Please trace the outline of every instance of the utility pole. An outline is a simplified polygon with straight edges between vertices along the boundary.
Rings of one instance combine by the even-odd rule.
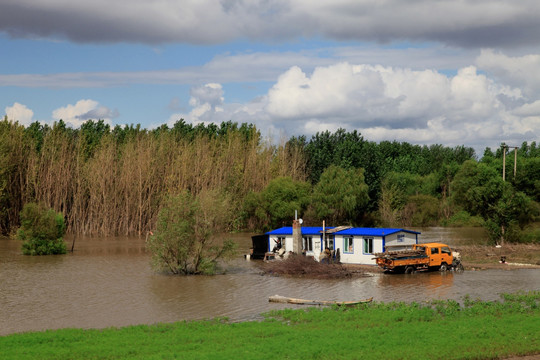
[[[517,155],[518,147],[513,146],[509,146],[503,143],[504,144],[501,144],[503,155],[503,163],[502,178],[504,182],[505,180],[505,175],[506,155],[506,151],[511,147],[515,148],[514,149],[514,170],[513,175],[515,180],[517,173]]]
[[[504,182],[505,180],[505,170],[506,154],[506,150],[507,146],[504,143],[500,146],[502,146],[503,158],[503,163],[502,178]]]
[[[514,147],[514,181],[516,177],[517,167],[517,153],[518,147]]]

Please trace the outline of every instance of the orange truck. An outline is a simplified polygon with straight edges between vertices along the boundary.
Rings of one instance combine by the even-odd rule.
[[[377,265],[388,272],[401,273],[411,273],[423,270],[435,270],[446,271],[452,269],[458,271],[463,271],[460,254],[452,251],[447,244],[435,243],[414,244],[411,249],[392,251],[386,251],[382,253],[374,254]]]

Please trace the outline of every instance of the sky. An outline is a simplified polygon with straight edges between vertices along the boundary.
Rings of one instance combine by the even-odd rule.
[[[0,0],[0,113],[25,126],[35,121],[50,125],[61,119],[75,129],[85,121],[102,119],[112,126],[135,124],[150,129],[166,124],[171,126],[180,119],[193,124],[229,121],[255,124],[263,135],[275,141],[301,135],[309,138],[319,131],[358,130],[369,141],[393,140],[421,145],[472,146],[480,157],[487,146],[494,149],[505,143],[513,147],[540,139],[540,2],[536,0],[195,0],[102,0],[84,1],[62,0]]]

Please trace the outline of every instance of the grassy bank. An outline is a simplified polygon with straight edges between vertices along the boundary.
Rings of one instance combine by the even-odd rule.
[[[455,248],[461,253],[463,263],[466,269],[483,269],[487,268],[506,269],[510,269],[518,267],[525,267],[534,268],[540,266],[540,244],[507,244],[498,249],[494,246],[480,245],[459,245]],[[507,264],[501,264],[500,261],[503,255],[506,260]]]
[[[463,306],[454,301],[438,301],[424,304],[380,303],[365,304],[352,308],[313,308],[277,311],[265,315],[266,319],[260,322],[229,323],[224,320],[201,321],[96,330],[69,329],[11,335],[0,338],[0,358],[5,359],[236,359],[242,358],[257,359],[496,359],[528,354],[540,354],[540,290],[528,293],[506,294],[501,302],[486,302],[465,300]]]

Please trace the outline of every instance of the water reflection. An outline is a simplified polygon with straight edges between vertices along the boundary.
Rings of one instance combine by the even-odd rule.
[[[419,239],[419,242],[425,243],[426,242],[440,242],[445,243],[451,246],[466,245],[484,245],[489,244],[489,238],[487,233],[484,228],[478,227],[444,228],[446,227],[433,227],[429,228],[419,228],[414,230],[421,232]]]
[[[339,280],[321,280],[282,278],[260,275],[260,263],[239,258],[229,264],[227,274],[210,277],[182,277],[157,274],[150,268],[150,256],[146,253],[144,239],[132,238],[76,238],[75,253],[61,256],[31,257],[21,255],[19,241],[0,238],[0,335],[16,332],[71,327],[92,328],[220,317],[229,317],[232,321],[258,319],[261,313],[295,305],[268,303],[268,297],[277,294],[293,297],[328,300],[355,300],[373,297],[377,301],[424,301],[432,299],[462,299],[464,295],[489,300],[497,300],[502,292],[540,289],[540,269],[524,269],[509,271],[466,271],[462,274],[433,272],[407,275],[375,274],[369,277],[357,277]],[[250,246],[250,234],[235,236],[244,254]]]
[[[450,292],[454,284],[454,275],[458,276],[462,274],[455,274],[451,271],[442,273],[436,271],[434,272],[429,272],[410,274],[384,274],[378,277],[377,285],[381,288],[391,288],[396,291],[401,293],[414,295],[414,300],[420,299],[432,299],[436,293],[438,298],[452,297]],[[410,298],[406,300],[413,300]]]

